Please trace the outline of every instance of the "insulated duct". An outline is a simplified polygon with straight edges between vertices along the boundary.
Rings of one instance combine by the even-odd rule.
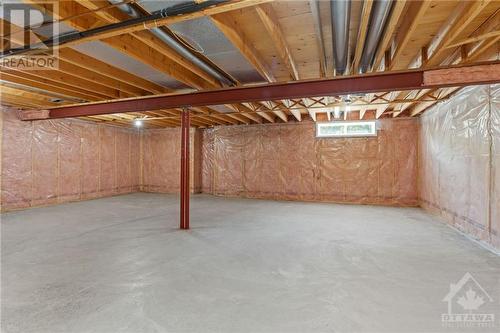
[[[222,83],[228,86],[232,86],[235,84],[222,73],[205,62],[192,53],[186,46],[181,43],[174,37],[173,37],[160,28],[153,28],[149,30],[158,38],[185,58]],[[138,18],[142,16],[142,14],[129,4],[120,4],[123,0],[107,0],[112,4],[116,5],[121,11],[134,18]]]
[[[392,9],[393,1],[391,0],[376,0],[374,3],[370,18],[369,26],[364,46],[359,69],[360,73],[366,73],[373,64],[374,57],[383,32]]]
[[[126,28],[130,26],[152,22],[159,19],[192,13],[229,1],[230,0],[207,0],[199,3],[193,2],[182,3],[156,11],[149,15],[142,15],[130,6],[132,15],[135,11],[138,15],[128,20],[119,22],[83,31],[75,31],[50,37],[43,41],[19,47],[0,51],[0,59],[11,56],[32,53],[43,53],[48,48],[60,47],[66,44],[108,32]],[[203,70],[219,80],[222,83],[232,86],[236,84],[231,78],[227,77],[217,69],[198,58],[187,49],[182,50],[170,45],[184,56],[189,59]],[[169,36],[165,33],[171,40],[176,38]],[[154,30],[163,31],[155,28]],[[117,1],[111,1],[113,4]],[[189,55],[184,52],[188,51]]]
[[[331,11],[332,31],[334,63],[337,75],[341,75],[345,74],[347,68],[348,58],[349,36],[350,15],[351,7],[351,0],[335,0],[331,2]]]

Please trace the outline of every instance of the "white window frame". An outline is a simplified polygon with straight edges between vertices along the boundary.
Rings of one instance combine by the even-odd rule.
[[[323,122],[316,122],[316,138],[334,138],[357,137],[377,137],[376,120],[372,121],[345,121]],[[346,130],[349,125],[366,125],[370,125],[370,132],[366,133],[347,133]],[[321,127],[331,127],[329,126],[341,127],[343,128],[342,133],[334,134],[320,134]]]

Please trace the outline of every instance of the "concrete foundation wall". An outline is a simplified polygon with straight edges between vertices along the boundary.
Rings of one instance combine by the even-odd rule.
[[[449,100],[438,105],[427,111],[421,118],[419,160],[419,194],[422,207],[443,217],[447,222],[469,235],[500,249],[500,85],[492,86],[485,85],[465,88]]]

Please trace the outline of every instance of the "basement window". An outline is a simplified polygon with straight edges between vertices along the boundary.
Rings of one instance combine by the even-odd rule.
[[[339,122],[317,123],[316,126],[316,137],[320,138],[327,137],[364,137],[377,136],[376,125],[376,121],[360,121],[350,122],[343,121]]]

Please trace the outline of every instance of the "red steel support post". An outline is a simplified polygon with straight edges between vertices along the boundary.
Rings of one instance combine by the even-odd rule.
[[[181,125],[181,165],[180,196],[181,194],[180,203],[180,229],[189,229],[189,210],[190,190],[190,186],[189,182],[190,174],[189,175],[190,167],[189,159],[190,153],[190,114],[188,109],[184,109],[182,112]]]

